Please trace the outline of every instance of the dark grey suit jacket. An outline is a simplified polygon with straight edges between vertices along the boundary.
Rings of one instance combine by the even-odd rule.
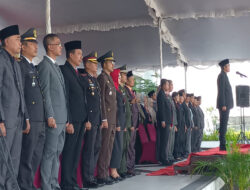
[[[223,106],[226,106],[228,110],[229,109],[233,108],[233,103],[234,105],[233,99],[232,90],[227,74],[223,71],[222,70],[218,77],[217,82],[218,91],[217,102],[217,107],[218,109],[222,109]]]
[[[22,79],[21,72],[20,68],[18,64],[10,54],[5,50],[1,48],[0,51],[0,121],[5,123],[6,128],[12,128],[16,127],[16,119],[19,113],[25,114],[26,107],[23,92]],[[28,115],[26,114],[25,118],[28,118]]]
[[[49,117],[53,117],[56,121],[56,123],[62,124],[67,122],[68,118],[67,109],[66,94],[64,80],[63,76],[59,67],[54,64],[47,56],[44,56],[44,58],[39,64],[37,67],[39,74],[40,83],[42,91],[45,101],[45,116],[47,120]]]
[[[173,118],[172,107],[170,100],[167,97],[163,89],[161,89],[158,94],[157,97],[157,107],[158,109],[157,114],[158,122],[161,126],[161,122],[165,121],[166,125],[170,126],[173,122]]]
[[[38,78],[38,74],[37,69],[33,66],[23,57],[22,56],[19,62],[19,64],[21,69],[22,77],[24,92],[25,104],[26,102],[27,109],[26,111],[28,112],[30,121],[43,122],[44,122],[44,102]]]

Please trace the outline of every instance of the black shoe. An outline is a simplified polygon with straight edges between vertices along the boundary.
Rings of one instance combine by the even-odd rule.
[[[134,176],[129,172],[126,173],[126,178],[130,178]]]
[[[102,178],[97,179],[96,181],[98,185],[98,187],[101,187],[105,185],[104,179]]]
[[[119,174],[121,178],[126,179],[127,177],[126,173],[121,173]]]
[[[132,171],[128,171],[127,174],[128,175],[132,177],[135,176],[135,172],[131,170]]]
[[[120,176],[118,177],[117,178],[118,181],[123,181],[125,179]]]
[[[164,161],[162,165],[167,166],[171,166],[173,163],[174,162],[168,161]]]
[[[142,173],[138,171],[134,171],[134,175],[137,176],[135,175],[140,175]]]
[[[82,188],[78,187],[74,187],[73,190],[87,190],[89,189],[84,187]]]
[[[220,147],[220,151],[226,151],[226,147]]]
[[[93,180],[92,181],[88,181],[84,183],[84,187],[89,188],[97,188],[101,186],[96,182],[98,181]],[[103,183],[103,185],[104,185],[104,184]]]
[[[113,178],[115,177],[110,176],[111,179],[116,183],[120,181],[119,178],[120,177]]]
[[[97,180],[98,184],[111,185],[115,183],[114,180],[113,180],[109,177],[105,178],[98,178]]]

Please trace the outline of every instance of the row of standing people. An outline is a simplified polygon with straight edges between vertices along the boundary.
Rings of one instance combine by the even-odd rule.
[[[157,133],[156,152],[157,160],[161,162],[164,165],[172,165],[173,162],[185,158],[192,152],[198,152],[202,150],[200,148],[203,135],[204,123],[204,115],[202,110],[200,106],[201,102],[201,97],[195,97],[194,94],[187,94],[184,89],[177,92],[170,93],[173,91],[173,82],[170,80],[162,79],[157,96]]]
[[[0,92],[1,96],[0,107],[0,126],[1,136],[6,142],[14,172],[9,172],[9,166],[1,157],[0,164],[1,169],[0,178],[0,187],[7,190],[24,189],[36,189],[33,183],[35,174],[40,164],[41,182],[41,189],[46,190],[65,189],[63,190],[81,189],[77,183],[77,166],[82,156],[82,178],[85,188],[94,188],[115,183],[125,178],[136,175],[135,168],[135,151],[134,147],[139,116],[138,112],[138,101],[132,89],[134,85],[134,79],[132,71],[128,72],[124,67],[114,70],[115,61],[112,50],[98,58],[95,51],[83,58],[81,41],[71,41],[64,44],[66,52],[66,63],[60,67],[55,59],[62,54],[62,46],[59,36],[55,34],[49,34],[44,37],[43,42],[46,54],[41,62],[36,67],[32,62],[38,51],[36,30],[32,27],[20,37],[18,25],[13,25],[0,30],[0,38],[2,46],[0,50]],[[59,157],[62,153],[61,168],[61,184],[58,183],[58,175],[60,163]],[[98,62],[101,63],[102,73],[97,77]],[[17,63],[16,55],[21,53],[21,57]],[[84,69],[77,69],[83,61]],[[97,177],[93,174],[97,165]],[[84,144],[82,149],[83,140]]]

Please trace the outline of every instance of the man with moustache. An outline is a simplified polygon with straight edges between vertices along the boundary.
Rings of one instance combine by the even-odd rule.
[[[77,68],[82,62],[82,48],[81,41],[70,41],[64,44],[66,52],[66,57],[67,59],[64,65],[60,66],[64,78],[68,108],[68,122],[69,124],[66,128],[66,137],[64,146],[62,154],[61,167],[61,190],[76,190],[80,189],[77,183],[77,169],[81,153],[81,149],[84,136],[85,126],[89,131],[91,127],[90,122],[87,122],[86,93],[84,88],[82,88],[82,84],[79,76]]]
[[[33,184],[35,174],[40,164],[42,156],[45,139],[45,123],[44,106],[44,102],[39,80],[38,72],[36,68],[32,62],[33,58],[37,57],[38,45],[36,31],[34,28],[31,28],[21,36],[22,47],[21,54],[21,59],[19,63],[22,73],[24,92],[25,100],[29,117],[31,127],[30,130],[24,130],[23,135],[22,148],[18,180],[19,185],[22,190],[29,190],[35,188]]]
[[[101,184],[111,185],[115,181],[111,179],[109,175],[109,167],[113,148],[113,144],[115,136],[117,121],[116,115],[117,111],[116,90],[112,79],[110,74],[114,69],[115,60],[114,59],[113,53],[114,52],[110,51],[98,58],[98,62],[100,62],[102,67],[102,73],[98,77],[98,81],[100,85],[101,91],[101,107],[102,113],[101,111],[102,119],[102,144],[97,165],[98,175],[98,182]]]
[[[1,158],[0,165],[0,189],[4,189],[8,190],[19,189],[16,180],[18,173],[20,160],[22,140],[23,121],[26,117],[26,124],[25,131],[29,131],[30,127],[28,114],[29,113],[25,112],[26,108],[23,90],[22,77],[21,71],[18,63],[16,62],[15,57],[19,54],[21,49],[21,45],[18,25],[13,25],[5,28],[0,31],[0,38],[2,46],[0,50],[0,116],[0,134],[5,142],[7,146],[7,152],[3,152],[2,154],[10,153],[10,158],[12,163],[8,163],[8,169],[5,162]],[[12,172],[8,170],[13,169]]]
[[[84,145],[82,153],[82,178],[84,187],[89,188],[96,188],[105,185],[100,183],[98,184],[96,179],[94,173],[98,158],[101,146],[101,94],[100,87],[98,82],[95,76],[96,76],[98,65],[97,56],[97,52],[92,52],[83,58],[84,69],[78,69],[81,74],[82,87],[85,89],[87,106],[87,111],[88,115],[87,120],[91,123],[91,128],[86,128],[86,131],[84,139]]]
[[[47,123],[45,130],[45,136],[46,136],[44,148],[41,165],[41,186],[42,190],[59,190],[60,188],[58,183],[59,161],[59,156],[63,149],[65,138],[65,131],[66,123],[68,119],[67,106],[66,91],[65,89],[64,78],[59,66],[56,62],[56,58],[61,55],[62,48],[60,38],[55,34],[47,34],[43,40],[43,44],[47,54],[39,64],[37,68],[39,73],[40,82],[44,97],[45,101],[45,116]]]

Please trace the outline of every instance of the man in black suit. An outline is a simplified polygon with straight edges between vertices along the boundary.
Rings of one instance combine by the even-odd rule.
[[[220,117],[219,139],[220,141],[220,150],[226,150],[226,141],[225,136],[226,134],[228,121],[229,117],[230,109],[233,108],[233,100],[232,89],[228,78],[227,73],[230,72],[230,67],[229,60],[227,59],[220,61],[219,65],[221,68],[221,72],[218,77],[217,82],[218,91],[217,100],[217,107],[219,111]]]
[[[169,98],[167,98],[169,91],[169,83],[166,79],[162,79],[161,82],[161,88],[157,96],[157,105],[158,109],[157,113],[158,125],[160,128],[160,152],[159,157],[160,163],[161,161],[163,165],[172,165],[172,163],[169,159],[169,154],[167,145],[168,145],[170,130],[171,130],[171,126],[173,123],[173,121],[172,106],[170,101]]]
[[[71,41],[66,43],[65,44],[66,54],[67,60],[64,65],[60,67],[64,78],[66,91],[66,95],[68,106],[68,113],[69,125],[66,126],[66,139],[64,147],[62,154],[62,159],[61,166],[62,164],[61,181],[61,186],[62,190],[69,190],[73,189],[76,190],[80,189],[77,183],[77,169],[81,153],[81,148],[83,140],[84,135],[85,127],[89,129],[92,125],[88,122],[86,122],[87,119],[86,102],[85,92],[80,81],[77,68],[82,62],[82,58],[81,41]]]
[[[105,184],[98,184],[96,178],[94,177],[94,173],[101,146],[101,104],[100,87],[96,77],[98,65],[97,58],[97,52],[92,52],[83,58],[84,68],[86,69],[78,69],[81,74],[82,87],[86,89],[87,110],[88,116],[88,120],[91,124],[91,129],[87,129],[85,134],[84,141],[84,145],[82,153],[82,178],[84,187],[91,188],[96,188]]]
[[[191,96],[191,94],[186,94],[186,96],[185,100],[182,105],[183,105],[183,108],[185,116],[185,128],[186,140],[186,144],[185,142],[186,146],[185,150],[186,154],[185,157],[187,157],[191,152],[191,134],[193,126],[193,115],[191,109],[189,107],[190,100]]]
[[[44,105],[42,93],[39,81],[38,72],[36,68],[32,62],[33,58],[37,56],[37,51],[38,51],[36,31],[33,27],[21,36],[22,48],[21,55],[22,53],[21,59],[19,63],[21,69],[23,81],[24,95],[30,122],[31,127],[30,130],[24,130],[23,135],[22,148],[18,179],[19,186],[23,190],[29,190],[35,188],[33,184],[34,177],[37,170],[40,164],[42,156],[45,139],[45,124]]]
[[[20,160],[22,141],[22,137],[23,123],[26,118],[26,128],[28,132],[30,126],[28,114],[26,111],[26,108],[23,90],[22,77],[20,67],[16,60],[16,55],[20,53],[21,45],[18,25],[13,25],[0,30],[0,39],[2,46],[0,50],[0,131],[1,131],[0,135],[6,143],[6,148],[8,150],[2,153],[5,157],[8,151],[10,153],[10,157],[12,164],[7,168],[6,164],[3,160],[3,156],[0,157],[0,189],[4,189],[9,190],[18,189],[15,178],[18,174]],[[12,171],[11,173],[10,168]]]
[[[199,135],[198,140],[197,149],[200,153],[201,149],[201,144],[203,136],[204,125],[205,125],[204,119],[204,115],[203,111],[200,106],[202,101],[201,96],[198,96],[197,99],[198,104],[197,108],[199,117],[199,122],[198,126],[199,130]]]

